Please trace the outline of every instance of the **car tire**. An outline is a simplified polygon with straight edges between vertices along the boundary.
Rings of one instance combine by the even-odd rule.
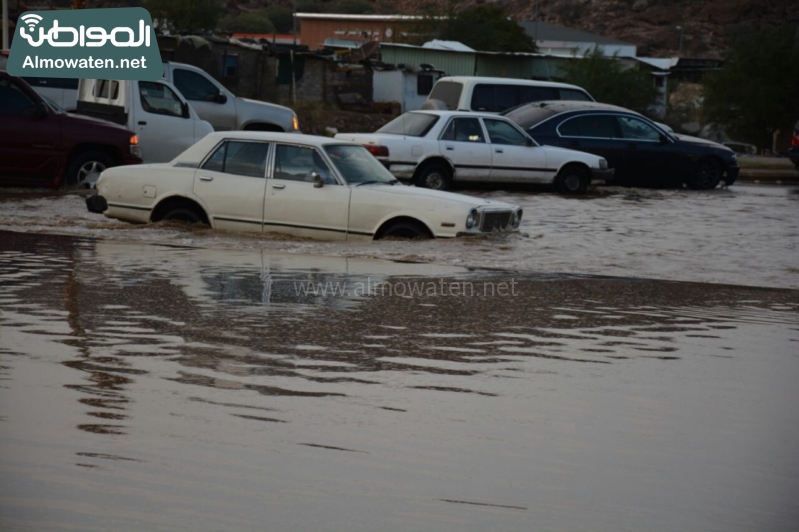
[[[168,212],[160,219],[163,221],[176,221],[188,224],[200,224],[204,223],[203,216],[195,210],[187,207],[179,207]]]
[[[445,163],[439,162],[426,163],[420,170],[415,177],[414,182],[416,186],[444,191],[450,189],[452,178],[452,173],[450,169]]]
[[[579,166],[573,165],[568,165],[559,172],[554,181],[555,189],[558,193],[566,195],[580,195],[585,194],[590,183],[590,176],[587,170]]]
[[[73,187],[85,182],[89,175],[94,172],[101,172],[106,169],[116,165],[112,157],[106,153],[94,150],[90,150],[77,153],[73,155],[68,164],[65,176],[65,187]]]
[[[409,221],[401,221],[392,224],[382,231],[378,238],[379,239],[390,237],[399,238],[411,239],[415,240],[420,239],[426,239],[430,238],[430,233],[420,223],[416,223]]]
[[[721,181],[723,171],[719,162],[712,158],[702,158],[695,165],[693,174],[689,178],[686,183],[688,187],[694,190],[708,190],[715,189]]]

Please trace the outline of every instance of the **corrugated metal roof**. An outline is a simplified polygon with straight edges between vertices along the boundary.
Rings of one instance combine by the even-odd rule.
[[[464,44],[456,41],[447,41],[434,39],[434,40],[427,42],[422,45],[422,48],[466,52],[474,52],[475,50]]]
[[[676,66],[680,59],[679,57],[663,58],[641,57],[634,57],[638,61],[662,70],[669,70],[673,67]]]

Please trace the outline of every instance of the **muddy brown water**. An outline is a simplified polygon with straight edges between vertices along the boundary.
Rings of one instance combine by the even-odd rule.
[[[409,264],[340,257],[315,257],[264,250],[204,249],[37,234],[0,233],[0,529],[5,531],[120,530],[528,531],[532,530],[789,531],[799,523],[799,391],[799,291],[591,276],[472,271],[452,265]]]

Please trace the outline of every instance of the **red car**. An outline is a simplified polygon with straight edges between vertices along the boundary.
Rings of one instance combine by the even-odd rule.
[[[0,184],[18,186],[73,186],[95,177],[106,168],[121,165],[142,163],[141,152],[135,133],[121,126],[101,120],[67,113],[51,102],[47,102],[23,81],[0,70]]]

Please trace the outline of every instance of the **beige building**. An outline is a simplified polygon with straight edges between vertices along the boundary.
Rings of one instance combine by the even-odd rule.
[[[356,46],[360,43],[369,41],[386,42],[405,42],[409,32],[413,31],[413,25],[424,17],[401,15],[360,15],[338,14],[297,13],[296,17],[300,26],[300,40],[302,44],[308,46],[310,50],[316,50],[324,48],[326,44],[333,46]]]

